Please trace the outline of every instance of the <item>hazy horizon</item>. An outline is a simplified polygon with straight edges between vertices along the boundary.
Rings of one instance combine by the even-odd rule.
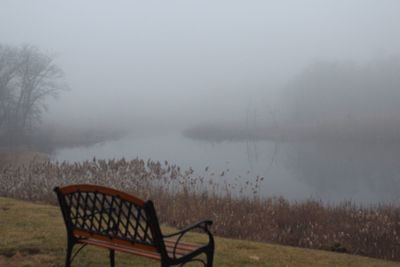
[[[376,59],[399,56],[400,36],[398,29],[400,1],[282,1],[278,3],[270,1],[219,1],[215,2],[183,1],[148,1],[144,2],[118,1],[113,3],[105,1],[67,1],[3,1],[0,11],[0,35],[2,44],[17,46],[24,44],[36,45],[43,52],[56,55],[56,63],[65,71],[65,79],[71,90],[61,94],[58,100],[49,100],[49,111],[46,115],[46,119],[82,124],[96,122],[112,126],[123,122],[149,121],[153,124],[176,127],[192,126],[197,123],[207,121],[244,120],[249,107],[258,109],[259,114],[266,114],[270,109],[282,110],[282,92],[287,84],[309,66],[319,61],[365,63]]]

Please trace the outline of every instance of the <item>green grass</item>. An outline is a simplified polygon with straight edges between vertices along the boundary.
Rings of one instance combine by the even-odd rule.
[[[66,233],[59,208],[48,205],[25,202],[7,198],[0,198],[0,266],[25,266],[61,267],[64,263],[64,252],[66,244]],[[376,266],[400,266],[400,263],[380,260],[364,257],[306,249],[231,239],[216,238],[216,245],[215,266],[294,266],[298,267],[305,266],[361,266],[365,267]],[[74,267],[81,266],[89,267],[100,266],[108,266],[108,251],[87,246],[79,255],[73,265]],[[159,266],[158,262],[127,254],[117,253],[116,263],[118,267],[129,266]],[[205,240],[205,236],[197,234],[192,234],[188,237],[195,242]],[[167,232],[172,228],[164,227]],[[195,264],[191,266],[201,266]]]

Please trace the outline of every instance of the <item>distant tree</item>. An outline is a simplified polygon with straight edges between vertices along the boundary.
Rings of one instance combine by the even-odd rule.
[[[390,59],[376,60],[364,65],[358,65],[350,63],[339,63],[325,62],[313,65],[301,74],[289,84],[286,90],[286,105],[292,118],[293,122],[309,124],[315,122],[345,120],[369,120],[377,118],[397,118],[400,111],[400,105],[398,104],[400,100],[400,60],[395,58]]]
[[[13,104],[12,89],[12,83],[15,79],[16,74],[17,70],[17,60],[16,62],[17,57],[16,50],[11,48],[0,45],[0,129],[4,130],[8,126],[4,125],[8,122],[11,109],[11,105]]]
[[[27,137],[31,134],[34,127],[40,120],[42,114],[46,109],[45,100],[49,97],[56,97],[60,91],[67,87],[60,81],[63,76],[62,70],[54,63],[53,57],[41,52],[36,47],[26,45],[21,47],[0,46],[0,133],[4,136],[8,137],[8,142],[19,142]]]

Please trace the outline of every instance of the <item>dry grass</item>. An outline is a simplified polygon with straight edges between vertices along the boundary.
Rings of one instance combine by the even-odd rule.
[[[23,149],[15,149],[11,150],[7,149],[1,149],[0,147],[0,169],[3,169],[8,168],[6,169],[14,168],[23,167],[21,166],[27,165],[33,162],[36,163],[42,163],[48,160],[50,158],[45,154],[37,152],[33,152],[29,150]]]
[[[36,204],[5,198],[0,198],[0,254],[0,266],[15,267],[39,266],[44,267],[63,267],[65,253],[66,239],[66,233],[61,214],[58,207],[42,204]],[[216,238],[215,266],[230,266],[234,267],[257,266],[279,267],[283,266],[292,267],[311,267],[315,266],[322,267],[346,266],[365,267],[391,267],[400,266],[400,263],[392,262],[357,256],[353,256],[322,251],[289,247],[239,240],[234,240],[222,238]],[[93,267],[98,266],[108,266],[107,258],[108,254],[107,250],[87,247],[81,253],[74,262],[73,266]],[[117,266],[121,267],[136,266],[159,266],[158,262],[127,254],[117,253]],[[194,233],[189,236],[191,242],[204,241],[208,237]],[[164,226],[163,230],[169,231],[174,230]],[[193,264],[187,266],[200,266]]]
[[[238,196],[233,197],[229,186],[223,183],[218,184],[204,177],[194,177],[192,171],[181,171],[177,166],[151,161],[146,162],[138,159],[127,161],[123,159],[106,161],[98,160],[73,164],[63,163],[35,163],[14,169],[4,169],[0,175],[0,196],[55,203],[55,196],[52,190],[54,186],[76,183],[89,183],[110,186],[132,193],[142,198],[154,200],[162,223],[175,227],[180,227],[199,219],[208,218],[214,221],[213,231],[219,236],[268,242],[308,248],[314,248],[361,255],[391,260],[400,260],[400,207],[392,206],[358,207],[348,202],[334,206],[328,206],[316,201],[290,202],[282,198],[266,198]],[[257,187],[258,177],[249,183],[251,191]]]

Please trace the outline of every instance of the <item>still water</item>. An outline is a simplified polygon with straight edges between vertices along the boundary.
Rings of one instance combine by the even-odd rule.
[[[330,203],[345,201],[352,201],[360,204],[393,203],[400,203],[400,145],[390,144],[374,144],[347,142],[337,143],[315,143],[309,142],[297,143],[293,142],[277,143],[265,141],[255,141],[210,143],[202,141],[197,141],[183,137],[179,132],[166,134],[141,137],[127,136],[119,140],[110,141],[87,147],[68,148],[57,151],[54,156],[54,160],[71,162],[96,159],[131,159],[136,158],[157,160],[161,162],[167,161],[180,166],[184,169],[193,168],[194,175],[205,176],[218,182],[237,183],[245,185],[247,181],[254,181],[258,175],[263,178],[259,185],[258,192],[259,196],[282,196],[291,200],[302,200],[311,198]],[[253,191],[248,188],[249,194]]]

